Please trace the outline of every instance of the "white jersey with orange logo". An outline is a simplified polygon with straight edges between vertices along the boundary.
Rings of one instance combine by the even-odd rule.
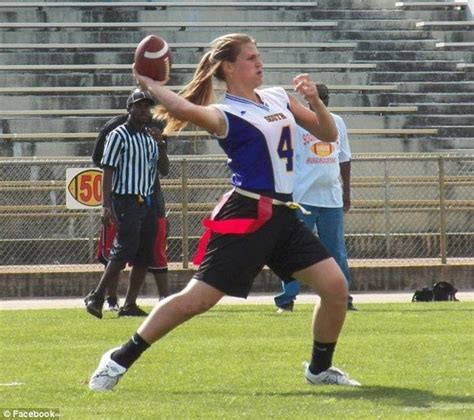
[[[342,193],[342,187],[340,179],[340,163],[349,161],[351,157],[351,152],[347,134],[347,129],[342,118],[332,113],[338,132],[338,138],[336,142],[329,143],[323,142],[302,128],[298,127],[295,149],[295,184],[293,197],[295,201],[303,205],[305,204],[320,207],[334,208],[343,206]]]

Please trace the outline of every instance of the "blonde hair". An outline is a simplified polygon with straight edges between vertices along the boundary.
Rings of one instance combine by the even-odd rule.
[[[255,44],[255,40],[246,34],[236,34],[228,34],[217,38],[211,42],[211,49],[202,57],[190,82],[179,93],[182,97],[195,104],[206,106],[210,104],[214,98],[214,91],[212,79],[213,76],[222,81],[226,81],[222,68],[223,61],[234,62],[239,54],[241,45],[248,43]],[[154,109],[155,116],[161,120],[166,120],[166,126],[164,130],[164,134],[169,134],[173,132],[182,130],[188,122],[172,117],[164,107],[159,106]]]

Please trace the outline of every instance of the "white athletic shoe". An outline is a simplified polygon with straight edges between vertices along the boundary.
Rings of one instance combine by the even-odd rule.
[[[107,311],[114,312],[118,312],[120,308],[118,299],[115,297],[107,296],[105,300],[106,305],[107,305],[105,309]]]
[[[97,368],[89,380],[89,389],[95,391],[107,391],[112,390],[126,371],[127,369],[117,363],[111,359],[110,355],[121,347],[116,347],[106,352],[102,357]]]
[[[293,312],[294,306],[294,302],[293,300],[280,306],[278,306],[277,313],[280,314],[285,313],[289,313]]]
[[[306,379],[308,383],[315,385],[333,385],[356,386],[361,386],[361,384],[355,380],[351,379],[348,375],[336,367],[332,367],[316,375],[310,372],[308,362],[304,362],[303,366],[305,370],[304,374]]]

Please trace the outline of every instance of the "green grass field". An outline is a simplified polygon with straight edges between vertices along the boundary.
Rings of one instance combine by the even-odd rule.
[[[312,308],[308,305],[298,305],[294,313],[278,315],[270,305],[223,305],[185,324],[147,351],[125,376],[113,392],[96,394],[88,391],[87,380],[104,351],[124,341],[135,331],[142,319],[118,319],[110,313],[100,322],[79,309],[51,310],[0,311],[0,385],[0,419],[4,408],[46,408],[59,410],[61,418],[82,419],[214,419],[267,418],[302,419],[417,419],[474,419],[473,333],[474,302],[443,303],[359,304],[360,312],[349,313],[335,356],[335,364],[363,384],[362,388],[316,387],[305,384],[300,363],[309,357],[311,350],[310,323]]]

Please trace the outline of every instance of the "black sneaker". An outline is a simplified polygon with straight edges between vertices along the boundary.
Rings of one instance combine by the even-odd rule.
[[[141,317],[145,317],[149,314],[148,313],[142,310],[138,305],[134,304],[130,304],[124,306],[119,309],[118,313],[118,317],[126,316]]]
[[[107,296],[106,299],[107,306],[106,310],[113,312],[117,312],[119,311],[119,307],[118,300],[117,296]]]
[[[293,300],[289,302],[281,305],[278,308],[277,313],[292,312],[294,307],[294,302]]]
[[[104,302],[104,298],[97,296],[92,292],[86,296],[84,300],[86,307],[87,312],[92,315],[100,319],[102,318],[102,309]]]
[[[348,311],[358,311],[358,309],[354,306],[352,302],[349,302],[347,308]]]

